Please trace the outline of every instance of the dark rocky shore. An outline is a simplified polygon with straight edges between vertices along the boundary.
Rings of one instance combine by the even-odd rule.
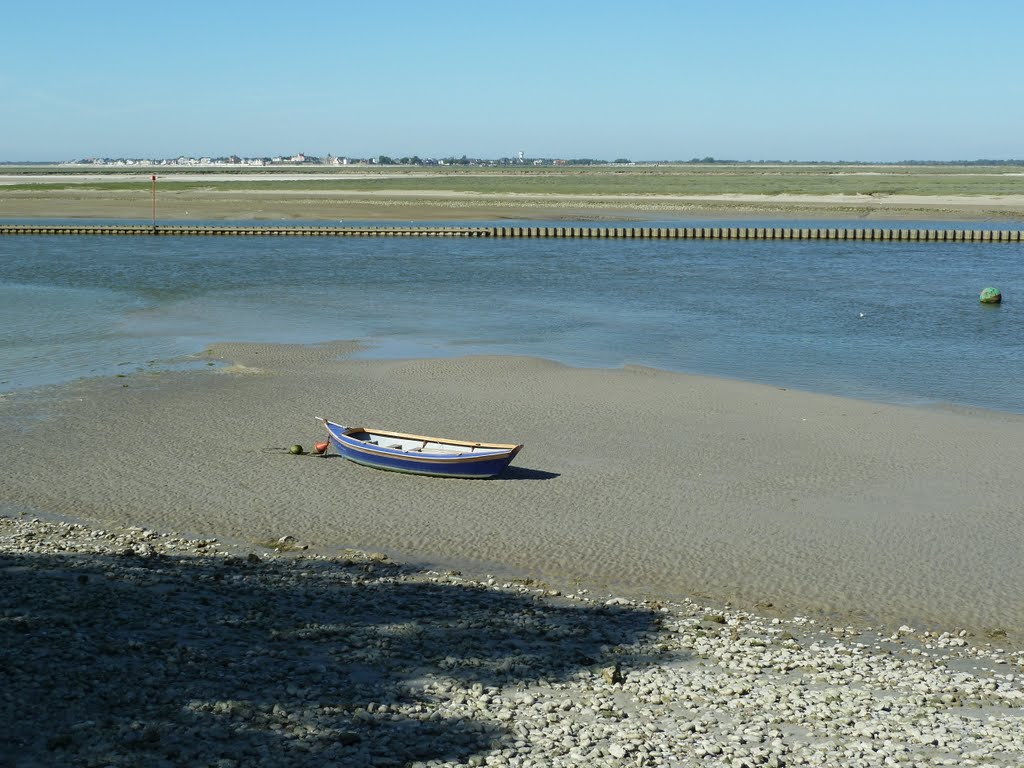
[[[1018,765],[1024,760],[1022,654],[998,648],[999,639],[919,632],[907,626],[894,633],[818,625],[806,618],[772,619],[685,602],[671,605],[559,593],[527,580],[505,583],[395,564],[382,555],[353,552],[330,558],[308,552],[290,538],[245,552],[210,539],[191,539],[139,529],[104,531],[69,523],[0,517],[0,647],[2,651],[0,766],[367,766],[559,766]]]

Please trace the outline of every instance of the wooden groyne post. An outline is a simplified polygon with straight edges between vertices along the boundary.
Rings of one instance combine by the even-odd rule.
[[[0,224],[0,235],[92,235],[115,236],[265,236],[302,237],[455,237],[633,239],[792,240],[919,241],[960,242],[1021,242],[1024,238],[1024,230],[855,228],[725,227],[653,227],[455,226],[286,226],[276,225],[254,226],[217,225],[205,226],[183,225],[102,225],[74,224],[70,225]]]

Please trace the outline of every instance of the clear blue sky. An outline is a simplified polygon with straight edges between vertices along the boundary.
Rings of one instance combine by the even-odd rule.
[[[0,160],[57,160],[87,157],[264,156],[277,154],[505,157],[523,150],[528,157],[669,160],[690,158],[884,161],[1024,158],[1024,4],[1018,0],[631,0],[529,0],[501,3],[484,0],[294,0],[178,0],[174,2],[100,0],[4,0],[0,49]]]

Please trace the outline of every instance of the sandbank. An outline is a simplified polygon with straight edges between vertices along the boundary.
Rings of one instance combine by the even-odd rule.
[[[711,219],[789,219],[955,221],[991,221],[996,229],[1024,220],[1024,195],[707,194],[608,194],[586,195],[568,194],[478,193],[436,190],[388,190],[232,189],[229,182],[218,187],[178,188],[167,182],[159,191],[156,216],[159,221],[446,221],[540,220],[544,221],[627,221]],[[108,219],[150,221],[153,213],[149,191],[119,189],[110,184],[83,185],[80,177],[63,189],[25,189],[23,177],[10,177],[24,186],[8,190],[0,177],[0,219]]]
[[[308,347],[222,343],[203,355],[216,365],[199,372],[151,374],[83,381],[52,390],[9,394],[0,401],[0,442],[5,471],[0,481],[0,500],[41,513],[253,542],[293,536],[320,553],[355,547],[481,572],[490,570],[634,597],[693,597],[784,614],[805,613],[844,620],[961,629],[1018,643],[1024,634],[1024,563],[1018,555],[1024,529],[1020,501],[1024,496],[1024,417],[975,410],[901,407],[637,367],[614,370],[580,369],[532,358],[494,357],[396,361],[349,359],[354,342]],[[293,457],[283,449],[296,442],[309,446],[322,436],[315,415],[351,424],[527,445],[508,472],[496,481],[455,481],[380,472],[335,458]]]

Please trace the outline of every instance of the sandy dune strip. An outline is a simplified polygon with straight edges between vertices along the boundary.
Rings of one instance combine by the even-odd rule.
[[[301,181],[303,176],[249,175],[242,177],[196,177],[221,186],[177,188],[175,183],[189,180],[186,175],[160,185],[156,218],[166,221],[211,220],[295,221],[370,220],[422,221],[519,219],[530,220],[632,220],[706,218],[842,218],[883,220],[992,221],[994,228],[1012,226],[1024,216],[1024,195],[804,194],[582,194],[449,191],[445,190],[243,189],[232,189],[231,181]],[[67,187],[33,190],[25,177],[0,176],[0,218],[97,218],[149,220],[152,216],[152,198],[149,189],[130,190],[104,187],[116,178],[96,177],[96,183],[85,185],[90,177],[68,177]],[[60,177],[39,178],[39,183],[56,184]]]

